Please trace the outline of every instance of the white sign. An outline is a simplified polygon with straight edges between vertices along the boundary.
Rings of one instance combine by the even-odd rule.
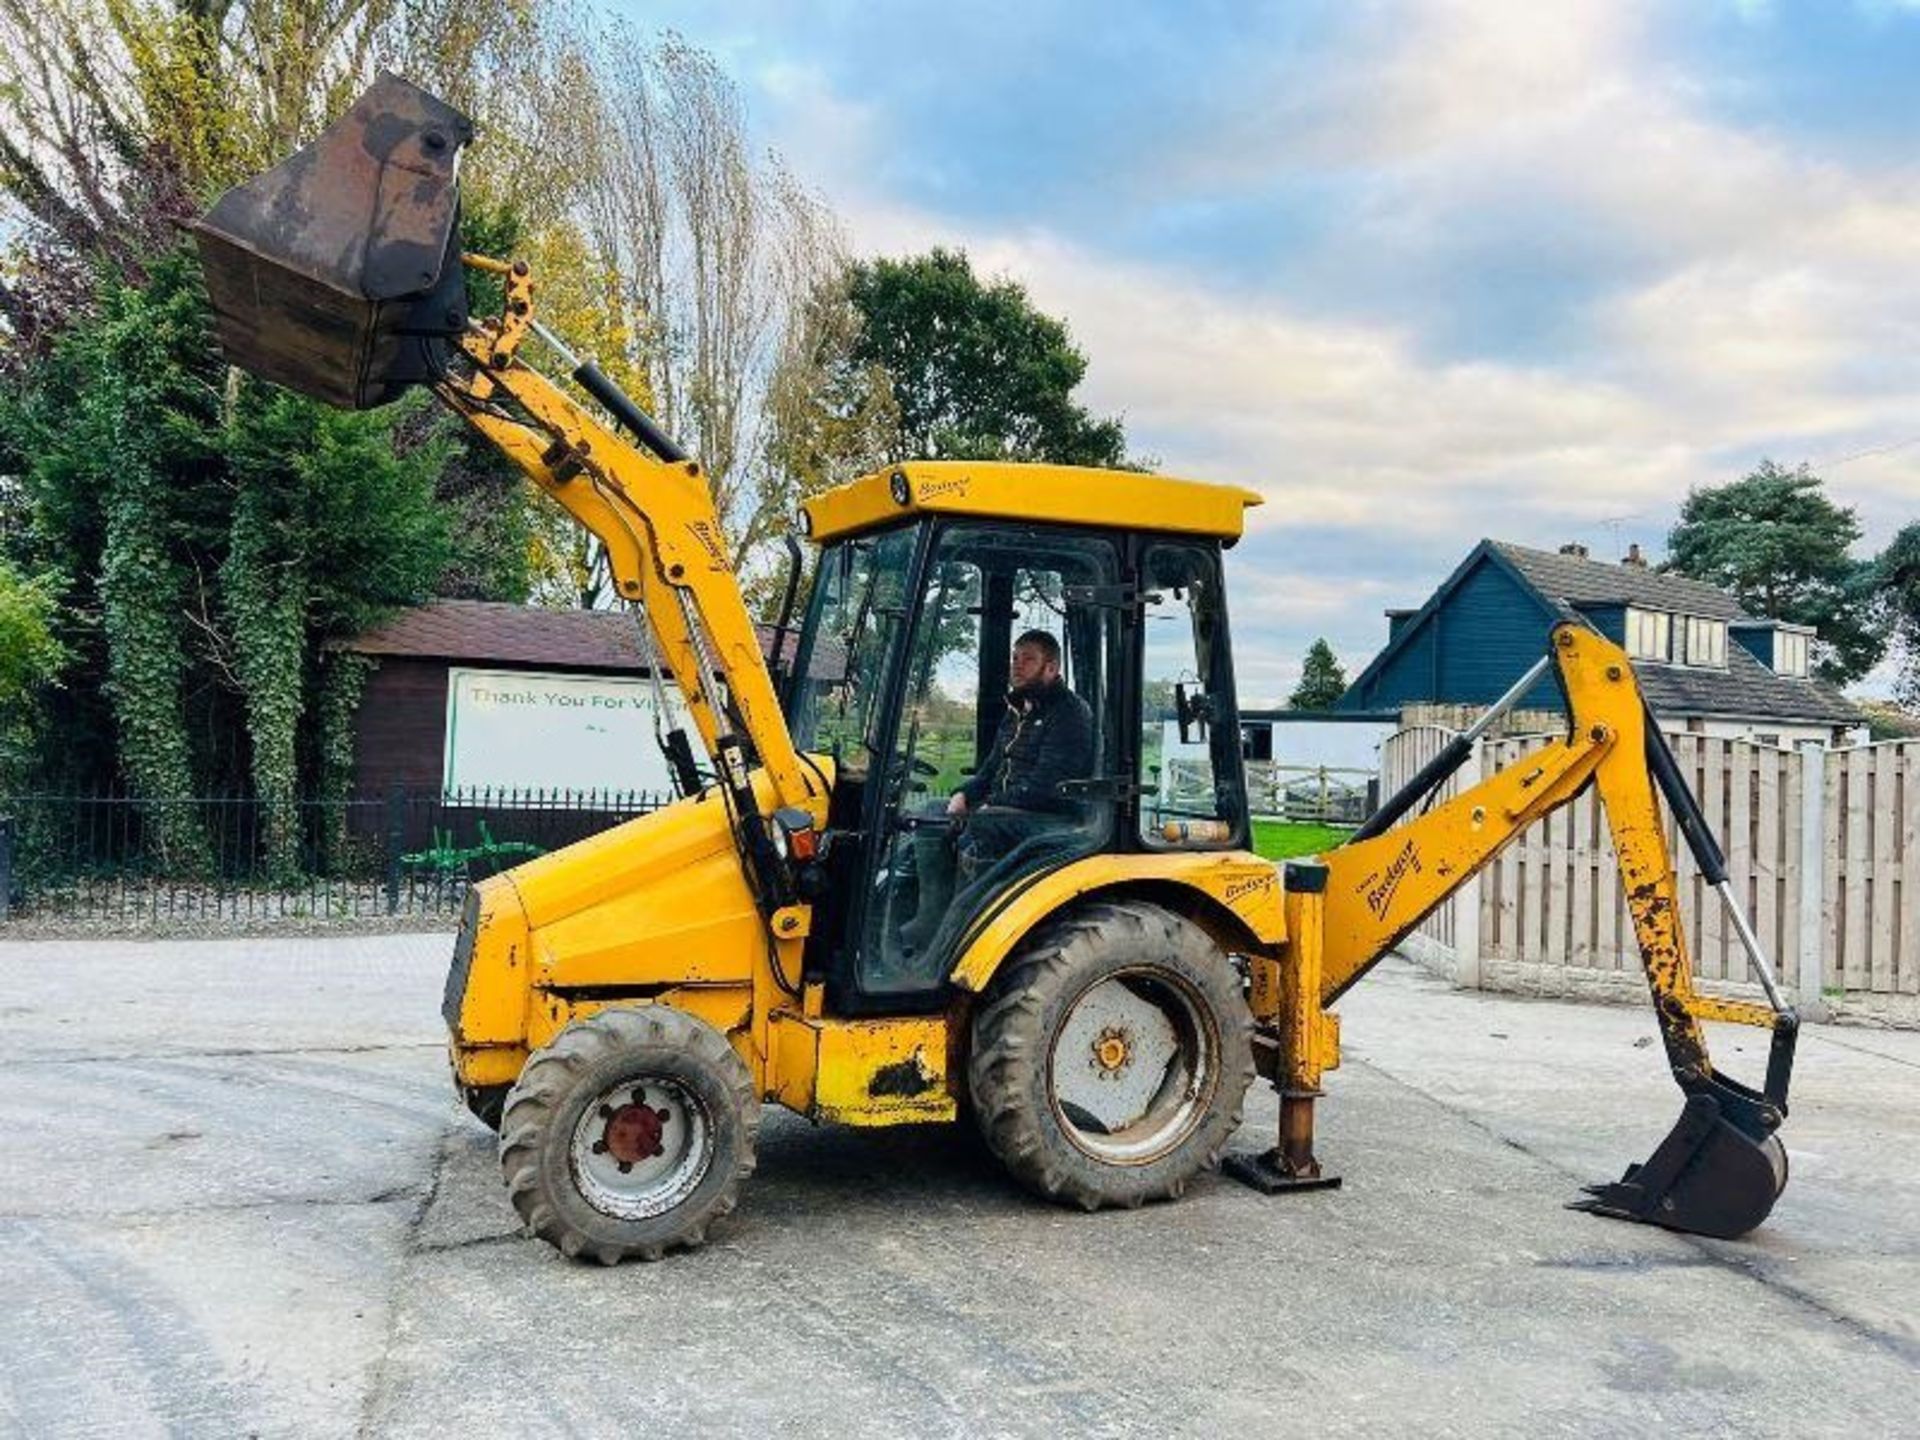
[[[449,671],[443,785],[449,795],[492,789],[617,794],[639,791],[671,796],[670,771],[655,739],[655,700],[651,682],[639,679],[455,668]],[[677,694],[668,685],[669,728],[680,711]]]

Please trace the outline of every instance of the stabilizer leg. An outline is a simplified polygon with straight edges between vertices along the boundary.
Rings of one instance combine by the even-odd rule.
[[[1223,1164],[1223,1172],[1268,1196],[1289,1191],[1339,1188],[1342,1177],[1324,1172],[1313,1150],[1313,1106],[1321,1091],[1282,1090],[1278,1146],[1258,1154],[1239,1153],[1228,1156]]]
[[[1285,959],[1256,967],[1254,974],[1254,1011],[1264,1022],[1277,1023],[1278,1045],[1256,1059],[1281,1096],[1277,1146],[1260,1154],[1231,1154],[1222,1165],[1226,1174],[1268,1195],[1289,1191],[1338,1188],[1341,1178],[1324,1172],[1314,1152],[1314,1110],[1321,1072],[1338,1064],[1338,1022],[1322,1010],[1321,994],[1326,866],[1310,862],[1294,862],[1284,868],[1289,946]]]

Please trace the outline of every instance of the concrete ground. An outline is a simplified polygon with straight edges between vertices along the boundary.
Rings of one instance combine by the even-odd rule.
[[[572,1264],[514,1232],[487,1134],[450,1102],[437,1029],[445,936],[0,945],[0,1144],[0,1434],[27,1436],[686,1435],[1578,1434],[1813,1435],[1910,1433],[1920,1406],[1920,1034],[1813,1027],[1805,1036],[1789,1139],[1794,1177],[1771,1221],[1745,1244],[1703,1242],[1563,1210],[1577,1185],[1644,1157],[1679,1109],[1646,1012],[1456,994],[1405,966],[1386,966],[1342,1003],[1349,1056],[1322,1108],[1322,1152],[1347,1188],[1271,1200],[1214,1177],[1177,1205],[1088,1217],[1031,1202],[960,1131],[851,1132],[769,1115],[757,1175],[740,1210],[703,1252],[611,1271]],[[1729,1069],[1758,1074],[1762,1037],[1716,1034]],[[1272,1095],[1256,1091],[1240,1146],[1262,1148],[1276,1119]]]

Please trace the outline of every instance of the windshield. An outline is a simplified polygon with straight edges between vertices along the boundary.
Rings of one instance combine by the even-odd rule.
[[[889,659],[905,615],[911,564],[920,528],[908,525],[888,532],[841,541],[823,550],[797,660],[799,682],[792,729],[798,747],[834,755],[843,772],[854,778],[864,775]]]

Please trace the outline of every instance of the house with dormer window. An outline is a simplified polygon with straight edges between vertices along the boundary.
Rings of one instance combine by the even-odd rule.
[[[1335,707],[1339,711],[1396,712],[1411,704],[1489,705],[1543,653],[1550,627],[1564,619],[1584,619],[1628,651],[1648,702],[1669,729],[1785,745],[1844,742],[1865,717],[1833,688],[1811,677],[1808,658],[1815,635],[1811,628],[1743,612],[1731,596],[1707,583],[1650,569],[1635,545],[1619,564],[1595,560],[1578,544],[1553,552],[1483,539],[1421,607],[1388,611],[1388,644],[1358,676]],[[1565,712],[1557,683],[1548,678],[1520,702],[1523,708]]]

